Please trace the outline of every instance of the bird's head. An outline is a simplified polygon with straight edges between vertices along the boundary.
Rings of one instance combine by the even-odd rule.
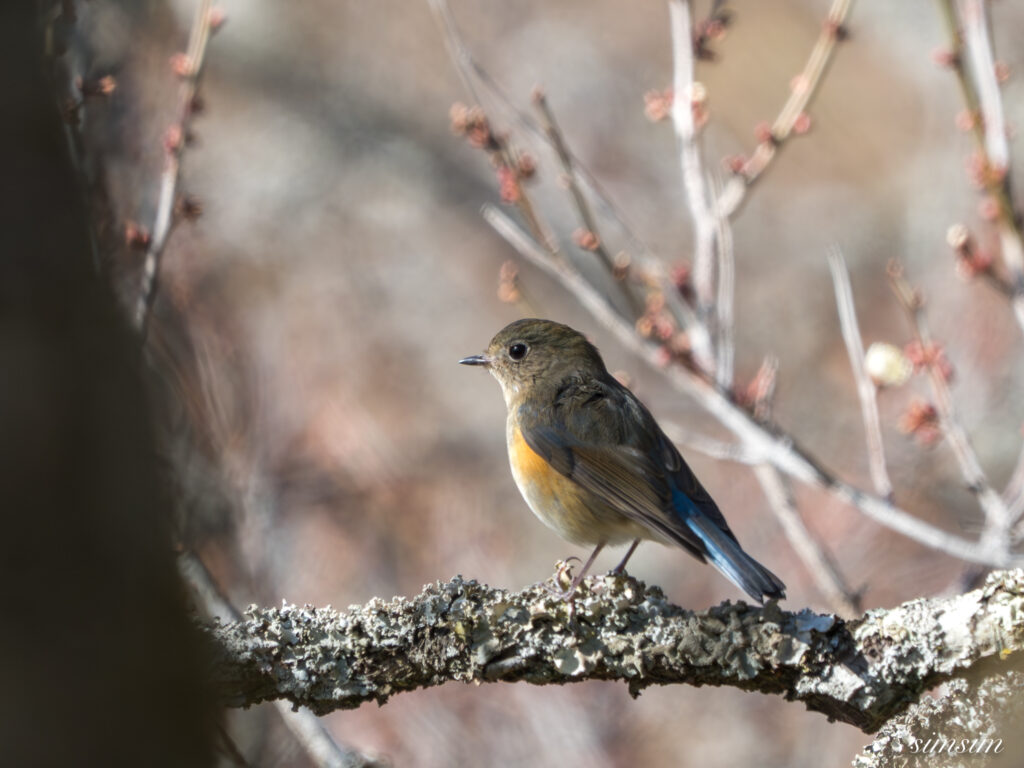
[[[485,366],[501,385],[507,405],[511,407],[527,395],[545,394],[550,388],[552,396],[565,379],[575,374],[587,377],[600,377],[608,374],[598,351],[582,334],[563,324],[541,319],[522,319],[509,324],[494,336],[484,354],[471,356],[460,360],[460,364]]]

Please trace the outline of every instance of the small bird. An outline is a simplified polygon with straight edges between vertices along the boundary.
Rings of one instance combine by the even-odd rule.
[[[756,601],[784,597],[784,583],[742,549],[719,509],[645,406],[608,372],[597,349],[582,334],[565,325],[542,319],[521,319],[510,324],[495,335],[484,354],[461,358],[460,364],[486,367],[501,385],[508,410],[506,434],[513,479],[536,517],[572,543],[596,547],[591,556],[561,596],[569,600],[604,546],[633,542],[615,572],[621,572],[642,539],[676,544],[703,562],[709,562]]]

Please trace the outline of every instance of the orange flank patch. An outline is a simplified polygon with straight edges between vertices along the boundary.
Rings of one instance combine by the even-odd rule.
[[[582,545],[591,545],[601,542],[621,542],[642,534],[632,522],[618,514],[610,514],[603,504],[572,480],[559,473],[541,456],[529,447],[519,429],[515,428],[509,439],[509,456],[513,476],[520,491],[533,513],[544,523],[568,541]]]
[[[550,464],[527,444],[520,430],[516,427],[509,450],[510,461],[515,479],[526,495],[534,497],[538,496],[550,496],[559,492],[564,485],[570,481],[552,468]],[[523,485],[533,486],[529,488],[523,488]]]

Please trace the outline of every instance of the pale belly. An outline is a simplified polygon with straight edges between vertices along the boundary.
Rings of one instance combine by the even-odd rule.
[[[507,440],[511,471],[514,479],[524,499],[537,518],[567,540],[579,545],[619,544],[638,538],[654,538],[650,530],[617,512],[601,500],[552,468],[543,458],[532,451],[516,428],[509,422],[507,426]]]

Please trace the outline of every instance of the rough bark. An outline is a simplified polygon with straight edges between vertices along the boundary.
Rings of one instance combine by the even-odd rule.
[[[1018,727],[1024,714],[1024,673],[1018,661],[1014,670],[992,669],[988,673],[951,681],[939,699],[925,698],[885,724],[873,741],[853,761],[854,768],[952,768],[956,766],[989,764],[979,760],[980,756],[1007,760],[1003,765],[1019,764],[1024,751],[1024,736]]]
[[[220,655],[214,673],[220,692],[230,705],[245,706],[282,697],[322,714],[372,700],[382,703],[395,693],[456,681],[561,684],[593,679],[626,681],[633,696],[654,684],[728,685],[803,702],[809,708],[872,733],[916,700],[922,691],[985,665],[998,666],[1024,646],[1024,570],[993,573],[982,588],[953,598],[915,600],[892,609],[872,610],[853,622],[809,611],[787,612],[773,602],[763,607],[726,603],[698,613],[670,604],[661,591],[626,576],[595,577],[582,585],[572,608],[538,585],[515,593],[457,578],[428,586],[415,598],[375,599],[344,612],[310,607],[250,608],[244,621],[208,629]]]

